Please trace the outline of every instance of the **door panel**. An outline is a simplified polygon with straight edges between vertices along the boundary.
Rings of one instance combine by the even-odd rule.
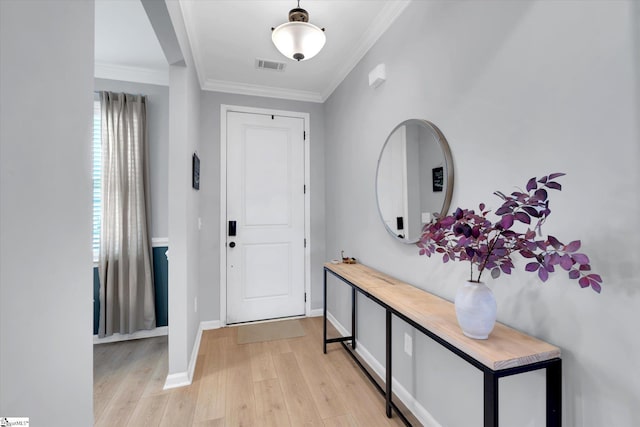
[[[237,221],[236,237],[227,236],[227,323],[234,323],[299,315],[304,315],[304,160],[303,119],[246,113],[228,112],[227,120],[227,221]]]
[[[288,140],[287,129],[246,129],[244,153],[244,189],[245,193],[243,211],[246,226],[262,226],[275,227],[282,226],[286,227],[290,224],[292,203],[291,196],[291,178],[289,168],[290,164],[289,153],[291,149],[291,141]]]
[[[244,245],[244,249],[243,260],[245,263],[244,271],[246,275],[243,281],[243,297],[246,299],[276,297],[285,297],[290,293],[289,285],[290,283],[288,271],[281,267],[282,260],[290,261],[291,244],[285,243],[279,244]]]

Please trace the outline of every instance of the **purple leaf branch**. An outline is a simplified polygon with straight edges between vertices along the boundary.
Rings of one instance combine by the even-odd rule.
[[[470,281],[479,282],[484,271],[488,269],[495,280],[502,274],[509,275],[514,268],[512,255],[516,253],[530,260],[525,266],[525,271],[537,273],[538,278],[543,282],[559,267],[567,272],[570,279],[577,280],[579,285],[584,288],[589,287],[596,292],[601,293],[602,278],[598,275],[591,273],[590,261],[587,255],[577,252],[581,246],[580,240],[575,240],[565,244],[552,235],[542,238],[542,226],[551,212],[549,207],[548,190],[561,190],[561,186],[555,179],[561,177],[565,173],[554,173],[539,179],[531,177],[524,189],[507,195],[497,190],[494,194],[504,201],[494,213],[498,218],[494,223],[487,218],[490,212],[482,202],[479,206],[478,213],[473,210],[459,208],[453,213],[424,226],[421,238],[417,244],[420,255],[430,256],[437,253],[442,255],[443,262],[456,261],[470,261]],[[527,225],[526,231],[515,231],[516,226]],[[474,279],[474,265],[478,274]]]

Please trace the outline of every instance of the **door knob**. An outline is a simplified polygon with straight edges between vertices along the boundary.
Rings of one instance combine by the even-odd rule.
[[[234,248],[236,246],[235,241],[234,243],[233,241],[229,243],[229,247],[232,248]]]

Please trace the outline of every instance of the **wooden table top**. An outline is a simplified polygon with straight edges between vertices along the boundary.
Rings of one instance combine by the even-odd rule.
[[[336,274],[395,310],[491,369],[495,371],[527,365],[560,357],[561,353],[559,348],[523,333],[498,322],[487,340],[478,340],[467,337],[463,334],[458,324],[453,303],[373,269],[361,264],[341,264],[326,263],[325,267]]]

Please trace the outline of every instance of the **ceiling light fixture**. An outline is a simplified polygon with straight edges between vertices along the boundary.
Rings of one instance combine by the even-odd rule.
[[[272,40],[277,49],[286,57],[299,61],[310,59],[319,53],[326,41],[326,37],[324,33],[324,28],[321,29],[314,25],[308,22],[309,18],[308,12],[300,7],[298,1],[298,7],[290,10],[289,15],[289,22],[281,24],[276,28],[272,28]]]

